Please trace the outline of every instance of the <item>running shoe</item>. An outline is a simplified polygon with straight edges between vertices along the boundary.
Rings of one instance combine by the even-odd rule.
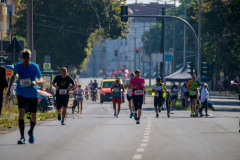
[[[193,117],[196,117],[196,115],[197,114],[193,113]]]
[[[191,112],[190,117],[193,117],[193,113],[192,114]]]
[[[132,111],[130,114],[130,118],[132,118]]]
[[[58,119],[60,122],[61,118],[61,114],[58,114]]]
[[[118,116],[116,114],[116,110],[114,113],[114,117]]]
[[[200,115],[200,117],[203,117],[204,116],[201,112]]]
[[[131,113],[132,118],[134,118],[134,112]]]
[[[25,139],[26,138],[21,138],[18,142],[18,144],[26,144]]]
[[[210,116],[206,113],[205,116],[206,117]]]
[[[116,118],[119,118],[119,115],[117,115]]]
[[[159,118],[159,114],[156,114],[156,118]]]
[[[65,125],[65,123],[63,119],[61,122],[61,125]]]
[[[138,117],[136,124],[140,124],[140,119]]]
[[[33,132],[28,131],[29,139],[29,143],[34,143],[35,139],[34,138]]]
[[[137,118],[138,120],[137,115],[135,112],[134,119],[137,120]]]
[[[81,114],[83,114],[82,110],[80,113]]]

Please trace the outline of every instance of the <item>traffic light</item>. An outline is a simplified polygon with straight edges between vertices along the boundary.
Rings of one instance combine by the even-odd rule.
[[[120,14],[122,23],[123,22],[128,22],[128,17],[121,17],[123,16],[127,16],[128,14],[128,6],[121,6],[121,13]]]
[[[195,71],[194,68],[195,64],[194,66],[194,62],[187,62],[188,66],[188,73],[192,75],[194,72]]]
[[[202,62],[201,69],[201,75],[207,76],[207,72],[208,68],[207,66],[207,62]]]
[[[140,53],[139,52],[139,48],[136,48],[136,54]]]

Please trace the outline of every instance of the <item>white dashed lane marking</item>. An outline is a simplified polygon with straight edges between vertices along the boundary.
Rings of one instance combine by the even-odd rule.
[[[147,143],[142,143],[141,142],[140,147],[146,147],[147,145]]]
[[[140,154],[135,154],[133,157],[134,160],[141,159],[142,157],[142,155]]]
[[[138,152],[142,152],[146,149],[144,148],[139,148],[135,151]]]

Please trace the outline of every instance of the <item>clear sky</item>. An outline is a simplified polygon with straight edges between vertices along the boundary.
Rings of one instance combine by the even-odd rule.
[[[163,3],[164,5],[165,1],[168,3],[172,3],[173,5],[174,1],[175,0],[127,0],[127,3],[135,3],[137,1],[139,3],[145,3],[156,2]],[[179,3],[178,0],[176,0],[176,4],[178,7]]]

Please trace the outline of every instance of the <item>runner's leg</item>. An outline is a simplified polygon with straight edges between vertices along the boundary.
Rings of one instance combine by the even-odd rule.
[[[66,112],[67,107],[62,106],[62,120],[65,120]]]
[[[80,101],[81,100],[77,99],[77,104],[78,112],[76,113],[79,113],[79,109]]]
[[[83,110],[83,99],[80,100],[81,110],[81,114]]]

